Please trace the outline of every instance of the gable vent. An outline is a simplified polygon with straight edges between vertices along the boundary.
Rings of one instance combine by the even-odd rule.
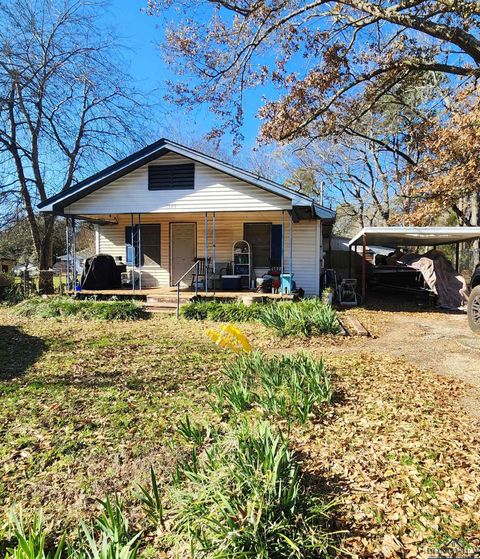
[[[153,165],[148,167],[148,190],[169,190],[190,189],[194,189],[194,164],[181,164],[179,165],[167,165],[157,166]]]

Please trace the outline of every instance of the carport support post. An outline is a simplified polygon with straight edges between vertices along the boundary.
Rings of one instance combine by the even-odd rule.
[[[459,271],[459,251],[460,243],[456,243],[456,251],[455,268],[458,273]]]
[[[362,302],[365,302],[366,296],[366,235],[363,235],[362,238]]]
[[[349,247],[349,278],[352,278],[352,248],[350,244]]]

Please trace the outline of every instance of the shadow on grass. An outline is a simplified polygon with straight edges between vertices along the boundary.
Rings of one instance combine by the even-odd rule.
[[[384,289],[377,289],[370,291],[367,295],[367,299],[364,306],[367,310],[376,311],[386,311],[400,313],[423,313],[421,312],[444,314],[466,314],[459,310],[436,307],[434,301],[424,295],[417,295],[409,293],[394,292]]]
[[[9,381],[23,375],[26,371],[42,354],[45,350],[46,346],[43,340],[37,337],[27,334],[17,327],[13,326],[0,326],[0,381]]]

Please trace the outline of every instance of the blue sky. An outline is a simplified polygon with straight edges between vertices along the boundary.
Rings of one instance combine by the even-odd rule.
[[[159,129],[149,131],[152,136],[162,135],[181,141],[187,139],[187,135],[192,135],[194,140],[200,140],[213,124],[213,120],[206,107],[200,107],[192,112],[186,112],[176,106],[168,105],[162,98],[166,91],[165,80],[176,78],[163,61],[159,46],[163,39],[163,19],[145,14],[141,11],[146,5],[146,0],[111,0],[104,16],[106,26],[111,26],[120,37],[123,45],[127,47],[123,55],[129,65],[128,71],[138,83],[140,89],[149,91],[156,90],[156,101],[161,104],[157,110],[157,120],[162,123]],[[254,115],[260,106],[261,92],[249,92],[245,113],[246,115],[243,131],[245,138],[244,153],[249,151],[254,145],[260,122]],[[228,144],[228,137],[224,140]]]

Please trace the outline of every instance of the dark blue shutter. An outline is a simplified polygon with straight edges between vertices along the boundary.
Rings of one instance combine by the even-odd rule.
[[[275,224],[271,226],[271,267],[280,267],[282,258],[282,224]]]

